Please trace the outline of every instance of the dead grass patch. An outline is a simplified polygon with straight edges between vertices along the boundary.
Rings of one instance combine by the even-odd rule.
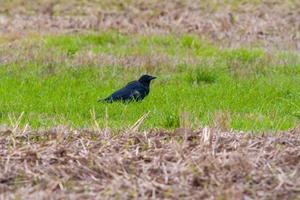
[[[20,3],[18,1],[6,2],[2,8],[4,14],[0,16],[0,33],[15,32],[23,33],[28,31],[49,32],[75,32],[87,30],[93,30],[102,31],[114,29],[128,33],[151,34],[156,33],[193,33],[201,37],[208,38],[216,42],[227,46],[234,47],[244,46],[248,44],[283,49],[300,49],[299,32],[300,27],[299,10],[299,3],[296,1],[279,1],[269,0],[261,2],[245,1],[232,1],[225,3],[221,1],[204,2],[195,0],[181,1],[166,1],[146,1],[109,2],[104,1],[100,3],[91,1],[87,3],[79,3],[75,1],[58,1],[54,4],[49,1],[44,1]]]
[[[13,129],[2,127],[0,133],[1,160],[0,185],[0,197],[7,199],[32,199],[49,198],[53,199],[70,198],[84,198],[89,199],[118,198],[123,199],[136,198],[143,199],[147,198],[168,199],[188,198],[233,199],[296,199],[300,197],[299,163],[300,159],[300,133],[297,127],[290,131],[271,134],[231,133],[208,128],[197,130],[182,130],[177,129],[173,132],[156,130],[151,130],[142,132],[122,131],[115,133],[107,129],[103,131],[98,129],[92,130],[75,130],[63,127],[59,127],[48,130],[40,131]]]

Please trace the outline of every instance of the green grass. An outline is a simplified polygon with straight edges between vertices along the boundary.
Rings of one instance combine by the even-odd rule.
[[[99,34],[40,36],[19,41],[22,49],[16,48],[11,50],[11,54],[4,52],[10,55],[17,53],[22,56],[16,58],[5,64],[0,64],[0,124],[7,124],[14,123],[13,116],[17,117],[24,112],[21,124],[28,124],[34,128],[49,127],[62,124],[77,127],[88,127],[94,124],[91,112],[95,111],[97,121],[103,128],[107,122],[110,127],[117,128],[128,127],[138,120],[144,113],[151,111],[142,128],[174,128],[180,126],[182,113],[187,113],[190,125],[195,128],[201,125],[213,125],[220,114],[229,125],[229,128],[240,130],[285,130],[300,123],[300,68],[299,55],[289,52],[276,52],[270,55],[263,50],[255,48],[223,49],[190,35],[176,36],[172,35],[136,36],[123,35],[115,32],[108,32]],[[151,86],[151,91],[149,96],[139,103],[126,104],[118,103],[111,104],[97,103],[98,97],[105,97],[128,82],[139,77],[142,73],[149,73],[158,77]],[[142,66],[138,61],[130,61],[128,67],[118,63],[118,58],[131,58],[144,61]],[[101,63],[102,56],[117,59],[117,64]],[[88,62],[80,62],[79,56],[89,60]],[[95,56],[91,58],[86,58],[89,53]]]

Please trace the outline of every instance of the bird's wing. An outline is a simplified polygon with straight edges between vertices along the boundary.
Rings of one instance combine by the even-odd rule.
[[[142,92],[142,91],[138,89],[134,89],[136,90],[133,90],[130,96],[130,99],[134,99],[138,101],[141,100],[142,100],[142,95],[143,97]]]
[[[115,92],[111,95],[105,99],[108,103],[109,102],[116,100],[129,100],[133,98],[140,98],[141,92],[141,84],[137,81],[133,81],[129,83],[126,86]]]
[[[146,88],[138,81],[134,81],[127,84],[129,85],[125,86],[130,89],[131,93],[130,95],[130,99],[134,99],[138,101],[143,99],[146,94],[147,96],[147,88]]]

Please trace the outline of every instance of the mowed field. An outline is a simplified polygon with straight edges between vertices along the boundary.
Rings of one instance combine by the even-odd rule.
[[[195,0],[179,1],[90,1],[60,0],[55,2],[44,0],[32,1],[2,0],[0,10],[0,168],[5,170],[0,171],[0,199],[71,199],[75,198],[106,199],[180,199],[184,198],[195,199],[300,199],[299,161],[300,87],[300,6],[298,1],[249,1],[245,0],[217,1],[199,1]],[[100,98],[104,98],[130,81],[137,79],[143,74],[149,74],[157,77],[151,85],[150,94],[142,102],[126,104],[120,103],[107,104],[96,102]]]

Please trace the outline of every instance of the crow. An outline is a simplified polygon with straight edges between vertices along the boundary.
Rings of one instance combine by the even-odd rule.
[[[127,102],[136,101],[140,101],[144,99],[149,93],[150,89],[150,84],[151,80],[155,79],[156,77],[148,75],[142,75],[138,80],[130,82],[124,87],[119,90],[118,90],[106,98],[104,99],[99,99],[98,102],[103,102],[111,103],[116,101]]]

